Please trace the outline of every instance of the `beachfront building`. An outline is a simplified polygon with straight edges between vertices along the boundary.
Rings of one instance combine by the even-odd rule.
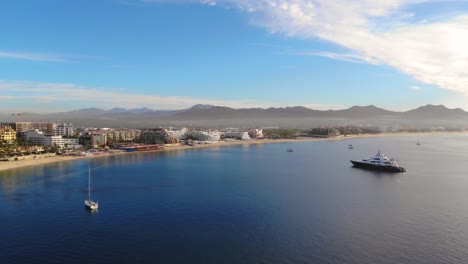
[[[135,141],[139,139],[140,137],[140,130],[134,129],[103,129],[102,133],[106,133],[107,137],[107,141],[110,143]]]
[[[44,146],[58,146],[63,147],[64,145],[62,136],[45,136],[44,141]]]
[[[61,136],[53,136],[45,135],[44,132],[38,130],[36,129],[27,131],[19,133],[22,140],[26,141],[32,145],[52,146],[56,146],[63,147],[65,146],[73,148],[78,148],[82,146],[78,144],[78,139],[72,138],[64,138]]]
[[[23,141],[26,141],[32,145],[45,145],[45,136],[43,132],[38,130],[39,129],[33,129],[35,130],[23,131],[19,133],[20,137]]]
[[[249,130],[248,133],[249,137],[253,139],[263,139],[264,137],[263,133],[263,129],[251,129],[253,130]]]
[[[219,141],[221,136],[220,132],[215,130],[209,131],[203,131],[191,130],[187,130],[183,137],[185,139],[195,140],[202,141]]]
[[[64,123],[44,122],[16,122],[16,132],[19,133],[37,129],[38,130],[44,133],[44,135],[51,136],[64,136],[69,137],[73,135],[73,125],[70,123]]]
[[[58,136],[70,137],[73,136],[73,127],[72,123],[57,123],[55,129],[55,135]]]
[[[32,129],[32,122],[16,122],[15,127],[16,127],[16,131],[17,133],[26,132]]]
[[[179,140],[185,139],[185,134],[186,134],[188,130],[187,128],[183,128],[179,130],[174,130],[174,131],[171,129],[167,132],[171,134]]]
[[[157,128],[153,129],[145,129],[141,131],[141,136],[140,134],[141,142],[144,144],[171,144],[178,143],[180,138],[176,132],[177,131],[173,131],[162,128]]]
[[[64,138],[62,137],[60,142],[60,146],[63,147],[65,147],[71,149],[71,148],[75,149],[82,148],[83,146],[79,144],[79,142],[78,138]]]
[[[107,134],[100,131],[90,131],[90,141],[91,145],[95,147],[108,144],[107,143]]]
[[[54,136],[56,135],[55,132],[57,125],[56,123],[48,122],[32,122],[31,125],[31,129],[36,129],[43,132],[46,136]]]
[[[0,142],[4,142],[11,143],[15,141],[16,141],[16,131],[10,126],[0,126]]]
[[[222,135],[224,139],[230,139],[243,140],[247,140],[251,139],[248,133],[249,132],[237,131],[228,131],[226,132],[222,132]]]

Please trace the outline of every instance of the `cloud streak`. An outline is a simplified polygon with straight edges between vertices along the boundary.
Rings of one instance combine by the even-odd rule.
[[[94,60],[101,60],[109,58],[98,56],[75,55],[44,53],[19,52],[0,51],[0,58],[21,60],[32,61],[44,62],[67,63],[78,63],[83,61]]]
[[[468,95],[468,15],[457,13],[447,17],[442,14],[436,14],[437,21],[430,17],[416,17],[414,13],[406,12],[407,8],[425,4],[431,2],[442,2],[450,4],[451,1],[434,0],[278,0],[200,0],[198,3],[239,9],[249,14],[253,24],[264,28],[270,32],[296,38],[325,40],[345,48],[349,51],[342,54],[329,51],[311,51],[295,52],[295,55],[310,55],[354,62],[388,65],[412,77],[420,82],[463,94]],[[143,0],[147,2],[164,2],[161,0]],[[198,1],[186,0],[191,3]]]
[[[206,104],[236,108],[273,107],[283,107],[283,105],[272,102],[263,102],[251,100],[222,100],[210,98],[199,98],[176,96],[164,96],[123,92],[121,89],[105,90],[101,88],[93,88],[70,83],[46,83],[23,81],[14,81],[0,80],[0,99],[9,100],[1,105],[5,108],[13,109],[15,105],[47,105],[47,109],[56,108],[60,108],[64,104],[68,105],[67,109],[60,110],[68,110],[87,107],[112,108],[116,107],[127,108],[138,108],[145,107],[155,109],[182,109],[190,107],[196,104]],[[341,109],[345,107],[338,105],[314,104],[308,103],[307,106],[314,106],[315,109]],[[21,110],[19,106],[16,109]]]
[[[16,52],[12,52],[0,51],[0,58],[14,59],[23,60],[35,61],[56,62],[71,62],[61,57],[57,55],[38,53],[32,53]]]

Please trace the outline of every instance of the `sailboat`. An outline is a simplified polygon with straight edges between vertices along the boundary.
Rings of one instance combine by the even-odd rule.
[[[90,191],[91,190],[90,183],[91,175],[90,171],[90,167],[89,165],[88,182],[88,200],[85,200],[85,207],[89,210],[93,211],[98,209],[98,203],[97,201],[95,202],[91,200]]]

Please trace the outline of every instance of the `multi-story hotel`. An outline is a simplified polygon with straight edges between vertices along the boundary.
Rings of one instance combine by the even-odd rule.
[[[28,131],[32,129],[32,122],[16,122],[16,132],[19,133]]]
[[[93,146],[97,146],[106,145],[107,143],[107,134],[103,132],[99,131],[90,131],[90,137],[91,145]]]
[[[73,136],[73,127],[72,123],[58,123],[56,126],[55,131],[55,135],[59,136],[59,135],[67,137]]]
[[[163,128],[157,128],[153,129],[145,129],[141,131],[141,133],[140,138],[142,143],[147,144],[169,144],[178,143],[179,141],[179,137],[174,133],[173,132]]]
[[[38,130],[44,133],[44,135],[51,136],[64,136],[68,137],[73,135],[73,125],[70,123],[64,123],[44,122],[16,122],[16,132],[19,133],[37,129]]]
[[[8,126],[0,126],[0,142],[6,142],[10,143],[16,141],[16,132],[12,127]]]
[[[36,129],[27,131],[20,133],[21,137],[23,140],[28,142],[33,145],[52,146],[58,146],[63,147],[66,145],[71,146],[69,147],[74,147],[78,146],[78,139],[73,138],[69,139],[68,138],[64,138],[61,136],[50,136],[46,135],[41,131],[37,130],[39,129]]]
[[[102,133],[106,133],[108,141],[115,142],[121,142],[132,141],[140,138],[140,130],[134,129],[104,129],[103,128]]]

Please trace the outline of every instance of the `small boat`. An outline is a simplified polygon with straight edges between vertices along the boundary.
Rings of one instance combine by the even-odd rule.
[[[90,167],[89,165],[88,182],[88,200],[85,200],[85,207],[89,210],[93,211],[98,209],[98,205],[99,206],[97,201],[95,202],[91,200],[90,191],[91,190],[90,183],[91,175],[90,171]]]
[[[405,168],[399,166],[395,159],[390,159],[387,157],[379,150],[377,154],[375,156],[368,159],[356,160],[351,160],[351,164],[352,163],[354,167],[366,169],[375,170],[394,172],[406,172]]]
[[[293,148],[289,148],[288,147],[287,152],[293,152],[294,151]]]
[[[354,149],[353,145],[351,144],[349,144],[348,147],[348,149]]]

